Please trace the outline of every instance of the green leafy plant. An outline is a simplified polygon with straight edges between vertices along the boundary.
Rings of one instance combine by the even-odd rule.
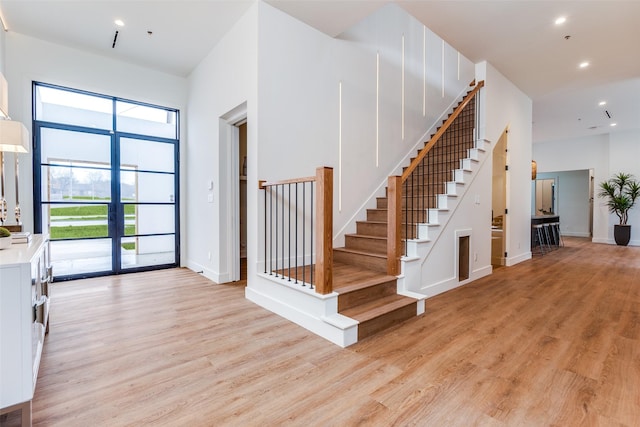
[[[608,180],[600,183],[598,196],[606,200],[606,204],[610,212],[614,213],[618,216],[620,225],[626,225],[628,220],[628,212],[635,204],[637,199],[640,194],[640,184],[632,174],[620,172],[616,174]]]
[[[7,229],[3,227],[0,227],[0,238],[10,237],[11,235],[10,231]]]

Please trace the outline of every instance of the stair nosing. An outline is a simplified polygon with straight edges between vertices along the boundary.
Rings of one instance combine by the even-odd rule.
[[[349,234],[345,234],[345,236],[362,238],[376,240],[386,240],[388,236],[379,236],[362,234],[354,233],[347,233]]]
[[[377,258],[387,258],[386,254],[375,253],[371,252],[366,252],[358,250],[351,249],[344,247],[340,247],[342,248],[334,248],[334,251],[338,251],[340,252],[357,254],[361,255],[374,257]]]
[[[385,314],[390,313],[396,310],[416,303],[416,299],[397,294],[394,294],[363,304],[347,309],[340,313],[344,316],[354,319],[361,323],[371,320]],[[372,315],[371,312],[378,311],[384,307],[385,311],[381,314]],[[389,302],[382,305],[380,305],[380,300],[390,300]]]

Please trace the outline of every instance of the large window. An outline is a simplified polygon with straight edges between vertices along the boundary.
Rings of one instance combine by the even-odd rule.
[[[51,241],[51,256],[56,279],[64,279],[168,267],[179,265],[179,228],[178,111],[172,109],[35,82],[33,87],[34,131],[35,142],[34,159],[34,185],[35,231],[49,233]]]

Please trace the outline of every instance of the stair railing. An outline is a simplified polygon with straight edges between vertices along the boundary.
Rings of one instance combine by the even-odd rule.
[[[407,254],[407,240],[414,238],[418,235],[416,224],[429,222],[429,208],[437,206],[437,195],[443,191],[438,192],[433,181],[443,178],[443,182],[451,181],[445,177],[451,173],[452,165],[464,158],[468,149],[473,147],[479,114],[479,91],[484,85],[484,81],[480,81],[464,98],[454,111],[420,151],[400,176],[392,176],[388,177],[387,196],[388,207],[387,256],[387,274],[392,275],[400,275],[400,257]],[[470,138],[465,121],[471,120],[473,125]],[[405,245],[401,244],[404,236]],[[452,168],[457,169],[459,165]]]
[[[264,273],[313,290],[320,294],[332,293],[333,280],[332,275],[333,255],[332,244],[333,222],[333,169],[329,167],[317,167],[315,176],[269,182],[260,180],[259,187],[264,193]]]

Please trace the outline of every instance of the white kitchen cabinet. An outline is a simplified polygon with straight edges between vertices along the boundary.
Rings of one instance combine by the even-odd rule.
[[[34,393],[45,335],[48,329],[49,295],[49,286],[51,282],[51,271],[49,264],[48,238],[42,235],[34,235],[30,243],[14,244],[8,249],[0,250],[0,414],[22,409],[22,425],[31,426],[31,403]]]

